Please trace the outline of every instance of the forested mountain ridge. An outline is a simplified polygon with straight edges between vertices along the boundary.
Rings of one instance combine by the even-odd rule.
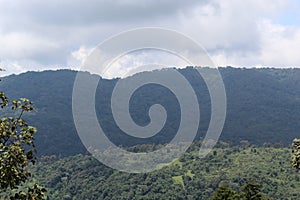
[[[228,67],[219,69],[225,85],[227,98],[227,116],[221,139],[236,145],[243,140],[247,140],[251,143],[259,145],[266,143],[282,143],[286,145],[290,144],[292,139],[300,135],[300,69],[245,69]],[[85,148],[81,143],[75,128],[72,115],[72,92],[74,80],[77,72],[68,70],[61,70],[57,71],[29,72],[19,75],[13,75],[1,78],[0,89],[6,92],[7,96],[12,99],[19,97],[27,97],[35,103],[36,111],[27,116],[28,121],[39,129],[36,137],[36,143],[40,155],[50,155],[54,154],[66,156],[86,152]],[[98,119],[112,141],[117,142],[124,141],[120,145],[147,143],[167,143],[176,131],[176,124],[179,118],[179,109],[172,93],[162,87],[150,85],[141,88],[134,98],[140,99],[143,101],[136,101],[131,111],[134,119],[140,124],[147,124],[147,106],[159,99],[159,103],[167,106],[166,110],[170,109],[174,115],[170,120],[170,128],[166,127],[163,133],[147,141],[133,139],[121,133],[113,120],[109,105],[111,92],[118,79],[109,80],[101,79],[96,96]],[[203,137],[207,128],[210,117],[210,105],[209,94],[203,81],[192,67],[179,70],[191,84],[198,96],[201,113],[201,120],[197,139]],[[147,99],[146,103],[142,99]],[[151,73],[160,73],[156,71]]]

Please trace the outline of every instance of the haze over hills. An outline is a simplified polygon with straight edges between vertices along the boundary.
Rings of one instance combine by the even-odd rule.
[[[300,135],[300,69],[243,69],[227,67],[219,69],[225,85],[227,98],[227,116],[221,139],[232,144],[238,144],[243,140],[248,140],[251,144],[262,145],[266,143],[280,143],[287,145],[291,143],[292,139]],[[35,104],[36,112],[24,117],[33,125],[37,127],[36,143],[39,155],[57,155],[68,156],[86,152],[78,136],[74,125],[72,113],[72,92],[74,80],[77,72],[68,70],[60,70],[58,71],[28,72],[20,75],[12,75],[1,79],[0,89],[4,91],[11,100],[20,97],[30,98]],[[177,130],[180,117],[180,108],[173,94],[165,88],[154,84],[146,85],[137,90],[132,99],[130,109],[133,119],[140,125],[145,125],[149,122],[148,113],[149,106],[158,103],[162,104],[169,113],[166,125],[159,134],[147,140],[134,138],[124,134],[116,125],[111,114],[110,103],[111,93],[118,79],[109,80],[101,79],[96,95],[96,109],[99,121],[109,138],[116,144],[125,146],[146,143],[166,143],[173,137]],[[201,139],[206,132],[210,117],[210,100],[207,88],[203,80],[196,72],[194,68],[189,67],[179,70],[192,85],[198,98],[201,112],[201,119],[197,139]],[[150,73],[161,73],[158,71]]]

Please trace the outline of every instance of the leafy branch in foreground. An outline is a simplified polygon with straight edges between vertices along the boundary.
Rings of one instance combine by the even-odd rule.
[[[35,127],[30,126],[22,117],[25,112],[29,112],[33,110],[32,102],[24,97],[18,100],[9,101],[4,92],[0,92],[0,105],[2,112],[5,107],[11,106],[14,116],[6,117],[2,117],[0,120],[0,197],[4,195],[4,199],[16,199],[29,200],[44,199],[46,198],[45,194],[46,190],[37,184],[27,188],[27,190],[23,191],[24,185],[28,180],[31,175],[28,169],[29,163],[35,164],[36,158],[35,156],[36,150],[34,143],[34,135],[37,131]]]

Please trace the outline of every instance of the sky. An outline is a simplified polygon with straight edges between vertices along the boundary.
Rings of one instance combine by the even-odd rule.
[[[11,0],[0,0],[0,67],[6,70],[2,75],[17,74],[28,71],[40,71],[50,69],[78,69],[92,49],[111,36],[127,30],[145,27],[158,27],[177,31],[197,41],[208,53],[215,65],[220,66],[247,67],[300,67],[300,8],[300,0],[208,0],[164,0],[160,1],[146,0],[92,0],[88,1],[74,0],[55,0],[49,1],[29,0],[25,1]],[[160,56],[150,51],[148,55],[143,52],[124,56],[116,65],[127,64],[145,65],[149,62],[148,57],[157,57],[156,63],[160,63],[167,56]],[[173,64],[176,65],[176,59],[173,59]]]

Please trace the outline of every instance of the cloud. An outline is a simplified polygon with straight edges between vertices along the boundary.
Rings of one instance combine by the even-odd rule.
[[[180,19],[183,31],[191,35],[191,37],[195,38],[210,51],[220,50],[233,51],[237,50],[242,51],[254,51],[259,48],[260,34],[258,27],[259,22],[266,17],[272,17],[275,12],[280,12],[283,2],[284,1],[278,0],[277,1],[265,0],[263,4],[258,0],[245,0],[243,1],[235,0],[229,1],[214,1],[214,4],[209,4],[204,6],[196,7],[189,13],[181,16]]]
[[[257,50],[250,52],[237,50],[230,52],[223,51],[212,54],[212,58],[217,65],[222,66],[229,66],[227,65],[242,67],[277,67],[281,68],[290,67],[300,67],[300,58],[298,53],[300,49],[300,28],[296,26],[282,25],[273,23],[269,20],[263,20],[258,24],[258,28],[259,42],[253,40],[253,44],[256,42],[259,47]]]
[[[299,51],[299,35],[300,27],[296,25],[292,26],[276,24],[275,21],[288,12],[295,2],[278,0],[273,1],[269,0],[264,1],[254,0],[249,0],[243,1],[233,0],[231,1],[212,1],[212,3],[204,6],[195,7],[191,12],[180,16],[182,30],[196,40],[206,48],[213,61],[220,66],[254,67],[261,66],[283,67],[296,66],[300,67],[300,60],[296,53]]]
[[[0,61],[0,67],[5,70],[1,72],[0,76],[4,76],[12,74],[18,74],[23,73],[29,71],[40,71],[52,69],[62,69],[62,66],[58,64],[56,65],[42,65],[38,62],[36,62],[32,60],[28,60],[24,59],[25,60],[4,60]]]
[[[270,66],[300,66],[300,61],[298,57],[300,24],[291,19],[295,14],[286,17],[290,10],[295,11],[296,0],[242,0],[223,1],[219,0],[193,0],[189,1],[167,0],[158,2],[150,0],[133,1],[129,0],[108,1],[104,0],[86,2],[79,0],[60,0],[46,1],[30,0],[26,1],[0,0],[0,61],[7,64],[11,69],[13,65],[6,63],[17,63],[21,67],[15,67],[14,71],[33,70],[49,68],[77,68],[89,50],[113,35],[126,30],[139,27],[161,27],[175,30],[193,38],[205,48],[217,65],[251,66],[265,65]]]
[[[5,15],[17,22],[18,19],[24,19],[28,22],[31,21],[48,25],[66,25],[70,26],[77,25],[84,25],[84,26],[97,23],[121,23],[136,22],[141,20],[144,21],[148,19],[153,20],[154,17],[159,19],[165,16],[169,17],[174,15],[178,12],[200,4],[206,1],[192,0],[186,2],[178,0],[165,0],[158,3],[151,0],[139,0],[141,1],[123,0],[110,1],[104,0],[91,0],[87,2],[80,0],[68,0],[60,1],[62,0],[43,1],[43,2],[36,0],[21,1],[16,3],[16,1],[8,1],[2,0],[0,3],[1,6],[0,11]]]
[[[78,49],[80,50],[75,51],[74,50],[71,54],[73,58],[74,58],[82,63],[84,63],[82,62],[86,59],[93,49],[92,48],[88,48],[84,46],[82,46]]]
[[[185,67],[189,65],[189,63],[178,56],[162,50],[149,49],[141,50],[131,52],[120,57],[113,61],[108,67],[104,74],[99,74],[106,78],[121,77],[121,78],[129,76],[139,72],[146,71],[151,71],[157,69],[167,68],[174,67],[181,68]]]
[[[11,33],[9,34],[2,34],[0,38],[0,45],[1,43],[0,54],[2,59],[29,59],[38,60],[42,57],[45,62],[45,58],[54,59],[56,58],[52,56],[53,52],[57,51],[60,47],[54,42],[49,41],[49,40],[38,37],[36,37],[32,35],[24,33]]]
[[[262,25],[262,35],[263,39],[261,45],[262,45],[261,52],[259,59],[260,59],[262,65],[265,65],[277,67],[300,67],[300,59],[299,55],[300,45],[300,28],[293,26],[285,26],[277,24],[273,24],[269,21],[265,21]]]

